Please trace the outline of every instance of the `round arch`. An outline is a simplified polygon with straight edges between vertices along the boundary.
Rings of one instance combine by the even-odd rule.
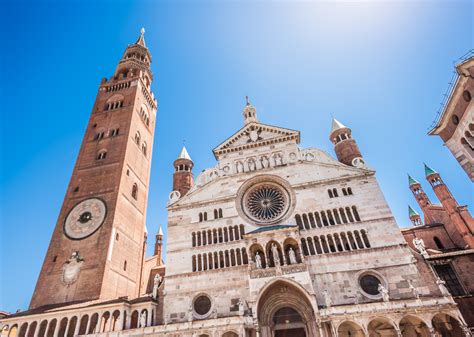
[[[365,337],[364,329],[363,329],[361,325],[353,321],[352,321],[347,320],[342,322],[338,325],[337,332],[338,336],[341,337]]]
[[[282,333],[286,333],[287,335],[312,337],[317,335],[317,331],[313,305],[311,298],[304,288],[294,281],[282,278],[278,278],[268,284],[260,290],[256,304],[256,314],[261,331],[261,337],[277,336]],[[286,309],[293,310],[300,318],[301,324],[285,327],[279,326],[275,320],[275,315],[281,309]]]
[[[393,322],[386,318],[381,317],[377,317],[377,318],[372,319],[367,326],[368,336],[371,337],[377,337],[381,336],[388,337],[397,337],[398,335]]]
[[[428,326],[425,321],[421,318],[416,316],[410,315],[406,315],[400,320],[399,325],[400,330],[403,337],[430,337],[430,332]]]
[[[432,323],[433,327],[441,336],[445,337],[449,337],[462,336],[464,335],[462,323],[456,318],[448,314],[444,313],[439,313],[434,315],[432,319]]]
[[[223,337],[237,337],[239,336],[238,333],[237,333],[234,331],[229,331],[225,332],[222,336]]]

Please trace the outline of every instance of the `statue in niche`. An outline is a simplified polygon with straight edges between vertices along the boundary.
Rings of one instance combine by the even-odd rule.
[[[244,302],[243,298],[240,298],[238,304],[239,311],[239,315],[242,316],[244,315]]]
[[[258,269],[262,269],[262,262],[261,257],[259,252],[257,252],[255,256],[255,260],[256,268]]]
[[[274,261],[275,266],[279,266],[280,264],[280,259],[278,249],[275,243],[273,243],[271,247],[271,249]]]
[[[411,291],[413,295],[416,299],[419,299],[420,298],[420,294],[417,288],[413,285],[411,280],[408,280],[409,288]]]
[[[142,311],[139,318],[139,328],[143,328],[146,327],[146,312],[144,311]]]
[[[155,299],[157,299],[158,293],[158,289],[161,284],[162,280],[162,277],[158,274],[156,274],[154,278],[154,280],[152,296]]]
[[[429,256],[429,255],[425,247],[425,245],[423,239],[415,237],[413,240],[413,243],[415,247],[418,251],[424,258],[428,258]]]
[[[291,264],[297,264],[296,256],[295,252],[292,247],[290,247],[288,252],[290,265]]]
[[[331,307],[333,303],[328,290],[327,289],[323,291],[323,295],[325,302],[327,308]]]
[[[380,282],[377,289],[381,295],[384,302],[388,302],[389,300],[389,293],[387,288],[385,288]]]
[[[441,278],[437,278],[436,282],[438,285],[443,296],[446,297],[450,297],[451,295],[449,291],[446,286],[446,282],[445,281],[440,279]]]
[[[269,167],[269,161],[267,157],[266,156],[262,156],[261,158],[261,162],[262,168],[266,168]]]

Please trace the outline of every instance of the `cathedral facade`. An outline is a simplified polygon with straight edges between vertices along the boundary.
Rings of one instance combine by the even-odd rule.
[[[142,33],[138,40],[127,48],[113,77],[102,81],[77,161],[29,309],[0,319],[2,337],[57,337],[85,335],[116,336],[269,337],[424,336],[471,336],[447,287],[432,274],[420,271],[417,258],[401,233],[376,179],[374,170],[365,162],[349,127],[334,119],[328,137],[333,144],[337,159],[317,148],[301,148],[299,131],[260,122],[256,109],[248,100],[242,111],[243,122],[229,138],[212,150],[217,163],[194,178],[192,158],[184,146],[174,163],[173,186],[168,203],[168,227],[166,268],[161,259],[162,232],[157,233],[154,256],[146,258],[146,211],[152,147],[157,107],[150,85],[153,78],[150,68],[151,56]]]

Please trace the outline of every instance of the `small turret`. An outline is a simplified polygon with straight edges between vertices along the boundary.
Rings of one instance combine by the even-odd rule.
[[[410,206],[408,206],[409,216],[409,218],[414,226],[418,226],[423,224],[421,220],[421,218],[419,214]]]
[[[181,197],[185,195],[193,186],[194,181],[193,176],[192,169],[194,165],[193,162],[186,149],[184,145],[178,157],[174,162],[175,171],[173,175],[173,191],[178,191]]]
[[[163,237],[163,233],[161,225],[160,225],[158,233],[156,234],[156,238],[154,250],[154,255],[157,256],[158,256],[158,261],[161,261],[162,255],[162,247]]]
[[[425,223],[429,223],[433,221],[433,220],[430,216],[429,206],[431,205],[431,201],[427,195],[424,191],[420,183],[409,175],[408,176],[409,187],[413,194],[419,206],[422,210],[425,217]]]
[[[432,187],[437,197],[448,214],[457,231],[462,238],[463,242],[458,245],[474,248],[474,238],[472,232],[474,228],[474,221],[466,208],[460,206],[443,181],[439,173],[432,169],[428,165],[424,164],[426,178]]]
[[[247,95],[246,98],[246,105],[243,110],[244,124],[246,125],[252,122],[258,122],[257,116],[256,109],[249,101],[249,99]]]
[[[337,157],[340,162],[349,166],[360,167],[364,167],[365,163],[362,157],[362,155],[357,145],[355,140],[351,137],[351,129],[347,127],[335,119],[333,118],[331,131],[329,138],[334,144]]]

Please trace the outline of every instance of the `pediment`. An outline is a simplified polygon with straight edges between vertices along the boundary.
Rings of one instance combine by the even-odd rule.
[[[218,159],[220,155],[231,152],[240,151],[248,148],[252,148],[292,140],[299,144],[300,140],[300,131],[290,129],[273,126],[256,122],[253,122],[246,125],[230,137],[223,142],[213,150],[214,156]]]

